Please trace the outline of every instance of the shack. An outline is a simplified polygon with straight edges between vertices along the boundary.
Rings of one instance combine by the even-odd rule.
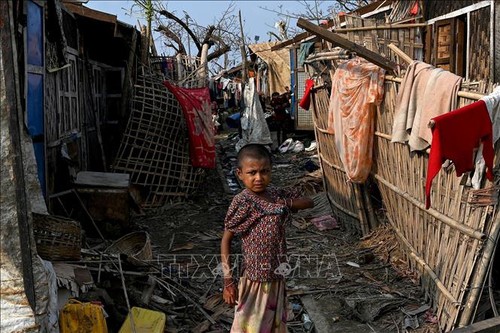
[[[416,59],[459,77],[456,109],[468,105],[492,93],[500,66],[494,46],[500,39],[495,23],[499,10],[498,3],[490,1],[463,1],[459,2],[433,1],[380,1],[373,4],[381,16],[369,19],[354,12],[336,20],[329,30],[301,20],[297,24],[309,33],[359,56],[385,69],[383,80],[383,97],[373,111],[373,154],[368,176],[365,181],[352,181],[336,143],[339,133],[332,131],[330,125],[332,97],[326,83],[317,77],[312,92],[314,125],[325,184],[332,207],[346,227],[361,235],[366,235],[385,219],[396,235],[412,270],[418,272],[421,285],[438,316],[440,328],[446,332],[484,318],[485,298],[495,305],[494,292],[485,286],[494,279],[494,255],[498,242],[500,220],[497,208],[498,200],[498,144],[496,148],[493,169],[494,179],[481,182],[475,189],[468,183],[469,173],[457,177],[453,164],[440,170],[431,189],[432,207],[426,206],[426,179],[429,172],[429,150],[414,151],[407,142],[395,142],[393,127],[400,103],[398,93],[403,89],[402,82]],[[342,64],[351,60],[336,58],[328,64],[332,74],[330,84],[338,87],[340,78],[334,74]],[[426,98],[420,95],[414,103],[425,103]],[[492,312],[497,313],[496,304]]]
[[[118,238],[124,230],[110,230],[108,234],[98,218],[105,216],[104,220],[118,219],[127,228],[129,203],[133,202],[137,209],[162,206],[166,201],[185,198],[196,189],[203,175],[203,167],[195,166],[189,152],[188,125],[178,98],[163,85],[166,79],[180,86],[206,87],[206,64],[199,59],[176,58],[173,66],[179,71],[167,78],[149,60],[136,56],[143,53],[141,34],[136,28],[117,20],[116,16],[90,9],[77,2],[56,0],[44,1],[2,1],[0,7],[2,44],[0,49],[1,121],[2,135],[1,258],[2,331],[50,331],[52,326],[57,325],[57,311],[54,307],[52,276],[49,260],[64,257],[79,260],[82,243],[82,229],[99,237]],[[134,148],[143,148],[138,152],[129,150],[129,139],[144,139],[143,128],[152,124],[151,132],[157,139],[154,154],[147,150],[153,140],[142,140],[143,146],[133,142]],[[135,122],[144,113],[158,121],[159,114],[169,121],[139,123],[139,133]],[[166,104],[157,103],[153,109],[148,109],[149,89],[156,89],[154,99]],[[148,178],[146,168],[155,168],[160,158],[163,169],[155,169],[157,178]],[[113,204],[114,214],[104,208],[105,204]],[[169,127],[155,131],[154,125]],[[208,140],[213,139],[212,132],[206,132]],[[48,245],[53,251],[44,252]]]

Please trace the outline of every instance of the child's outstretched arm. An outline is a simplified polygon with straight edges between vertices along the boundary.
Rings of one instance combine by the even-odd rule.
[[[285,203],[288,206],[292,212],[296,212],[303,209],[312,208],[314,207],[314,202],[311,198],[305,197],[299,197],[301,198],[291,199],[287,199]]]
[[[230,258],[231,252],[231,245],[232,239],[234,235],[232,232],[225,230],[222,238],[221,245],[221,261],[222,265],[224,286],[223,293],[223,298],[226,303],[230,305],[235,305],[237,301],[238,290],[232,275]]]

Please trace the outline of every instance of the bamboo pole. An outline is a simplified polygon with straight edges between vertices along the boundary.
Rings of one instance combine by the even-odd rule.
[[[242,59],[242,84],[244,85],[246,81],[247,77],[247,65],[246,52],[245,39],[242,21],[241,10],[239,10],[239,19],[241,38],[241,44],[240,48]]]
[[[395,44],[391,43],[388,46],[388,48],[392,50],[395,53],[403,60],[409,64],[413,62],[413,59],[408,55],[396,46]]]
[[[413,62],[413,59],[403,51],[400,49],[395,45],[391,43],[387,46],[402,59],[409,64]],[[459,90],[457,94],[460,97],[462,97],[474,100],[478,100],[485,96],[485,94],[471,92]],[[395,77],[391,75],[386,75],[385,79],[388,80],[401,83],[403,79]]]
[[[497,245],[500,231],[500,214],[495,210],[496,219],[495,217],[492,228],[483,251],[483,255],[478,265],[478,269],[471,283],[471,291],[460,317],[458,326],[460,327],[468,325],[472,320],[472,314],[475,310],[485,282],[485,277],[487,273],[490,262],[492,259],[492,254],[494,249]],[[477,288],[476,286],[482,286]]]
[[[428,25],[427,23],[419,23],[397,24],[392,24],[388,24],[371,26],[361,27],[344,28],[336,29],[332,29],[332,31],[336,33],[351,32],[361,31],[378,30],[404,29],[424,27]]]
[[[359,216],[350,211],[345,208],[341,206],[328,194],[328,196],[330,203],[336,207],[336,208],[344,213],[349,216],[357,220],[359,219]]]
[[[415,250],[389,217],[388,217],[390,222],[393,227],[393,229],[398,237],[401,241],[407,248],[410,255],[418,264],[422,266],[424,270],[434,282],[436,286],[451,303],[458,307],[461,304],[457,300],[449,291],[436,274],[428,264],[418,255],[417,255]]]
[[[475,239],[482,240],[486,238],[485,234],[477,230],[471,228],[454,220],[432,208],[426,209],[424,204],[420,202],[411,196],[407,193],[402,191],[398,188],[379,175],[374,173],[375,178],[394,192],[404,198],[412,204],[435,218],[440,221],[457,230]]]

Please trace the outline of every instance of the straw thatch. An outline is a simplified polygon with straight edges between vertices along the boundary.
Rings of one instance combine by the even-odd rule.
[[[132,110],[114,165],[114,171],[129,173],[131,178],[131,183],[140,187],[145,191],[145,208],[159,207],[169,201],[179,198],[185,197],[194,191],[200,183],[204,174],[203,169],[192,167],[190,161],[187,128],[180,106],[176,98],[164,87],[162,78],[143,68],[136,81]]]

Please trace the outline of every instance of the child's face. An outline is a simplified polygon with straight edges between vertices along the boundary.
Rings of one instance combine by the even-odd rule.
[[[244,183],[245,187],[255,193],[260,193],[265,191],[271,180],[271,162],[267,159],[257,159],[250,157],[248,157],[243,159],[241,163],[241,168],[237,168],[237,174],[240,180]]]

